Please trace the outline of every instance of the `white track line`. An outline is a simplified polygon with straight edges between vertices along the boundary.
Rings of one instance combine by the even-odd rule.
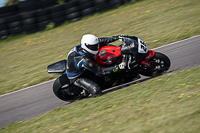
[[[53,82],[51,81],[56,80],[54,79],[49,81],[48,81],[38,84],[32,86],[22,89],[12,92],[2,95],[0,95],[0,98],[4,96],[5,96],[16,93],[22,91],[29,89],[34,87],[39,86],[43,84],[45,84],[49,82]],[[196,35],[198,36],[194,36],[180,41],[175,42],[162,46],[152,49],[154,50],[159,49],[165,47],[176,44],[177,43],[178,43],[188,40],[198,37],[200,37],[200,35]]]
[[[187,40],[194,39],[192,38],[200,37],[200,35],[196,35],[198,36],[194,36],[180,41],[175,42],[162,46],[152,49],[154,50],[159,49],[165,47],[176,44],[177,43],[183,42]]]
[[[8,95],[22,91],[29,89],[34,87],[39,86],[43,84],[44,84],[54,81],[55,79],[41,83],[31,86],[30,86],[26,88],[15,91],[2,95],[0,95],[0,98],[4,96]]]

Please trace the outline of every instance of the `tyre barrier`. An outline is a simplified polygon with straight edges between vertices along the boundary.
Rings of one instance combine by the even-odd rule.
[[[123,5],[123,1],[121,0],[110,0],[109,3],[109,7],[112,9],[117,8],[122,5]]]
[[[49,9],[50,11],[50,15],[51,23],[52,21],[55,25],[53,26],[58,26],[64,23],[65,19],[65,11],[64,13],[65,6],[63,5],[59,5],[55,7]]]
[[[18,14],[18,6],[17,5],[13,5],[11,6],[7,6],[0,8],[0,18],[4,18],[10,16]]]
[[[103,12],[109,9],[109,6],[107,0],[94,0],[95,9],[97,13],[102,12]]]
[[[94,1],[86,0],[79,0],[80,7],[81,11],[81,16],[83,17],[87,17],[94,14],[95,13],[96,13],[94,6]]]
[[[40,0],[40,4],[39,5],[40,9],[43,9],[54,6],[54,5],[58,4],[58,0]]]
[[[33,33],[38,31],[38,30],[37,26],[36,21],[37,23],[36,18],[32,17],[33,18],[28,18],[23,20],[23,28],[26,34],[28,34]]]
[[[37,5],[38,7],[37,2],[38,1],[31,1],[27,0],[29,1],[22,1],[18,3],[18,11],[21,12],[25,12],[30,11],[37,10]]]
[[[44,30],[46,27],[50,22],[50,12],[49,8],[44,9],[38,10],[37,10],[35,14],[36,14],[36,20],[37,30],[40,31]]]
[[[75,1],[70,1],[64,4],[65,20],[67,20],[69,22],[73,22],[77,21],[81,19],[81,15],[80,10],[79,1],[77,0],[73,0]]]
[[[6,19],[8,23],[7,22],[8,28],[8,30],[10,34],[14,36],[22,34],[23,30],[22,24],[22,20],[20,14],[19,14],[9,17]]]
[[[73,22],[77,21],[81,19],[81,13],[79,12],[73,12],[75,13],[68,14],[66,17],[66,18],[69,22]]]
[[[3,7],[4,8],[0,8],[0,40],[6,39],[7,37],[12,36],[19,35],[24,33],[28,34],[37,32],[46,29],[47,25],[48,25],[53,22],[55,27],[61,25],[65,22],[74,22],[80,20],[84,17],[87,17],[96,13],[102,12],[106,11],[110,9],[116,8],[128,2],[131,2],[131,0],[65,0],[68,1],[61,5],[56,5],[58,0],[30,0],[26,1],[23,1],[16,5]]]
[[[6,39],[9,35],[9,33],[7,29],[8,29],[6,21],[6,19],[2,18],[0,18],[0,40]]]

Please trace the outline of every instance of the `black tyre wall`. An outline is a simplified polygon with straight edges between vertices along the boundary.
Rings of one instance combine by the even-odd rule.
[[[0,18],[4,18],[12,16],[17,14],[17,12],[7,12],[9,13],[0,14]]]
[[[100,12],[105,11],[111,8],[115,8],[127,2],[130,2],[130,0],[75,0],[65,0],[66,4],[58,5],[58,0],[25,0],[27,1],[22,1],[15,5],[9,6],[4,7],[0,8],[0,28],[1,36],[16,35],[20,34],[24,32],[29,33],[37,32],[39,30],[37,29],[42,30],[46,28],[46,27],[50,22],[54,22],[56,26],[60,25],[66,21],[70,22],[74,22],[79,20],[83,17],[86,17],[92,15],[97,12]]]
[[[12,5],[10,6],[5,6],[0,8],[0,15],[8,13],[15,13],[13,12],[18,13],[18,6],[16,5]]]
[[[81,13],[81,17],[86,17],[91,15],[95,13],[96,11],[94,7],[95,5],[94,6],[94,1],[86,0],[79,0],[80,7]]]
[[[45,8],[47,9],[42,9],[35,11],[35,16],[38,17],[46,15],[49,15],[50,11],[49,8]]]
[[[122,5],[123,3],[123,1],[121,0],[110,0],[109,3],[109,7],[112,9],[116,8]]]
[[[1,30],[0,32],[0,36],[3,36],[8,35],[8,30]]]
[[[94,4],[96,5],[104,3],[106,3],[107,0],[94,0]]]
[[[41,16],[40,16],[36,18],[36,19],[38,23],[44,21],[52,19],[51,18],[49,14]]]
[[[7,23],[6,22],[6,18],[0,18],[0,25],[3,24]]]
[[[64,5],[65,9],[65,19],[69,22],[73,22],[77,21],[81,19],[81,15],[80,10],[79,1],[77,0],[73,0],[75,1],[70,1],[68,2]]]
[[[75,22],[81,20],[81,17],[75,17],[77,18],[70,19],[69,22]]]
[[[10,23],[18,21],[21,21],[21,17],[18,13],[18,15],[11,16],[6,18],[6,20],[9,24]]]
[[[24,27],[24,31],[28,34],[37,32],[38,31],[38,27],[36,23],[32,24],[26,25]]]
[[[35,23],[31,24],[29,24],[24,26],[24,30],[28,32],[29,31],[33,31],[31,30],[37,29],[37,24]]]
[[[23,20],[23,24],[26,25],[32,24],[36,23],[36,19],[34,18],[31,18]]]
[[[10,23],[8,25],[10,29],[17,27],[23,26],[22,25],[22,21],[18,21]]]
[[[107,3],[103,3],[95,5],[95,10],[96,12],[100,12],[107,11],[109,7]]]
[[[64,11],[62,9],[61,11],[55,12],[50,15],[52,19],[54,19],[65,15]]]
[[[48,20],[45,20],[47,21],[44,21],[37,23],[39,31],[40,30],[41,31],[47,28],[45,27],[52,21]]]
[[[51,21],[54,22],[55,26],[58,26],[62,24],[63,22],[64,24],[65,18],[65,9],[64,11],[65,6],[64,5],[60,5],[55,7],[50,8],[50,13]]]
[[[13,36],[18,35],[23,33],[23,27],[22,23],[23,25],[22,20],[20,14],[16,15],[6,18],[7,23],[8,27],[8,30],[11,36],[12,35]]]
[[[33,33],[38,31],[38,28],[36,23],[37,23],[36,15],[36,11],[32,11],[28,12],[20,13],[21,18],[22,20],[22,24],[23,22],[22,26],[25,32],[25,33],[30,34],[28,33]]]
[[[52,19],[52,22],[54,22],[55,26],[59,26],[59,25],[63,24],[63,23],[65,20],[65,16],[60,16],[62,17]]]
[[[29,34],[29,33],[33,33],[38,31],[37,22],[35,18],[31,18],[23,20],[23,27],[25,32]]]
[[[0,18],[0,40],[6,39],[9,35],[8,26],[5,18]]]
[[[22,1],[18,3],[18,8],[19,12],[25,12],[30,11],[37,10],[38,7],[37,2],[38,1]]]
[[[60,6],[55,6],[48,8],[50,12],[50,13],[54,13],[59,11],[64,10],[64,5],[58,5]]]
[[[0,24],[0,31],[8,29],[8,25],[4,23],[5,24]]]
[[[92,0],[78,0],[79,4],[81,5],[91,1]]]
[[[65,10],[65,14],[70,14],[75,12],[79,12],[80,10],[79,6],[75,6],[77,7],[72,7]]]
[[[9,30],[10,34],[14,36],[22,34],[23,30],[24,29],[20,26],[18,27],[10,28]]]
[[[9,31],[7,30],[0,30],[0,40],[6,39],[9,35]]]
[[[80,6],[80,9],[83,10],[85,10],[86,9],[94,6],[94,2],[92,1],[90,1],[86,3],[82,3]]]
[[[50,13],[50,8],[48,8],[39,10],[35,13],[36,15],[36,22],[37,28],[40,32],[41,31],[43,30],[47,28],[46,27],[50,22],[51,18],[50,15],[51,11]],[[34,27],[33,25],[29,27],[28,25],[29,28]],[[29,31],[31,31],[35,30],[33,29],[31,30]]]
[[[86,8],[86,9],[81,11],[81,15],[84,17],[86,17],[94,14],[96,11],[94,7],[89,7],[91,8]]]
[[[65,10],[69,9],[67,8],[75,7],[79,6],[79,1],[77,0],[71,0],[73,1],[68,1],[64,4],[63,5]]]
[[[67,14],[67,19],[70,20],[75,18],[79,18],[80,16],[80,12],[76,12],[72,13],[68,15]]]
[[[104,0],[94,0],[94,4],[95,6],[96,12],[101,12],[105,11],[109,9],[109,3],[108,2],[110,1]]]
[[[58,4],[58,1],[57,3],[58,0],[40,0],[39,8],[44,9],[50,7],[51,7]]]
[[[23,20],[32,18],[36,17],[36,11],[31,11],[33,12],[25,12],[20,14],[21,19]]]

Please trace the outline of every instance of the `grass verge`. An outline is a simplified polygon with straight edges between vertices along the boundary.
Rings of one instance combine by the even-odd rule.
[[[147,133],[151,132],[156,133],[176,132],[177,133],[195,133],[199,132],[200,112],[200,67],[185,71],[182,71],[177,74],[170,73],[166,75],[152,79],[142,84],[135,84],[125,88],[104,95],[96,98],[88,99],[84,101],[76,102],[71,106],[59,108],[55,110],[33,119],[27,122],[16,122],[8,126],[4,129],[0,131],[2,133],[18,132],[23,133],[34,132],[38,133],[49,132],[56,132],[54,133],[62,132],[79,133],[83,132],[92,133],[131,133],[136,132],[141,133]]]
[[[55,62],[66,58],[67,54],[71,48],[80,43],[80,40],[83,34],[91,33],[101,37],[111,36],[121,34],[134,35],[139,37],[146,42],[149,48],[153,48],[179,40],[181,40],[200,33],[200,24],[199,26],[200,19],[199,15],[200,11],[199,0],[145,0],[143,1],[135,2],[132,4],[126,5],[119,8],[89,17],[77,22],[63,25],[63,26],[47,31],[25,36],[21,36],[13,38],[0,42],[0,61],[1,59],[0,68],[0,94],[4,94],[13,91],[17,90],[42,82],[47,81],[57,77],[54,75],[49,75],[46,69],[48,65]]]

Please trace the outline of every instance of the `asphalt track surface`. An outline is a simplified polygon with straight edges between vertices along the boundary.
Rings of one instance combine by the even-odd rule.
[[[52,87],[54,80],[53,80],[33,86],[17,91],[3,95],[0,96],[0,129],[16,121],[26,121],[50,111],[58,107],[60,107],[68,105],[69,103],[60,100],[54,95],[52,91]],[[177,72],[186,69],[186,70],[195,67],[200,66],[200,35],[194,37],[173,43],[157,48],[153,49],[157,52],[161,52],[165,54],[170,58],[171,62],[171,67],[168,73],[173,72]],[[122,88],[130,84],[127,84],[123,85],[111,88],[104,93],[106,93],[117,89]],[[148,77],[142,77],[142,78],[138,80],[142,82],[149,79]]]

